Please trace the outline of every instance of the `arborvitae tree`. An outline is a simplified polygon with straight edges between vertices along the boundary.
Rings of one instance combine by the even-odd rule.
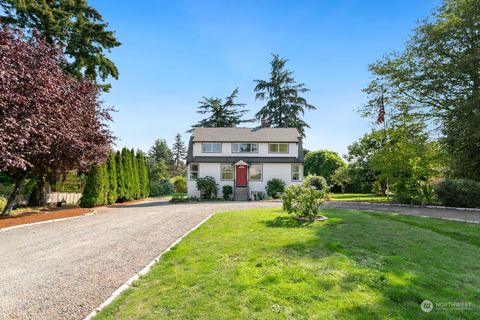
[[[235,127],[240,124],[253,121],[251,120],[242,120],[243,115],[250,110],[244,109],[247,104],[234,102],[238,95],[238,88],[236,88],[231,95],[225,98],[225,102],[220,98],[209,97],[211,98],[203,97],[203,101],[200,101],[197,113],[204,115],[209,113],[208,117],[202,120],[197,124],[192,126],[191,132],[198,127]]]
[[[80,200],[80,207],[91,207],[99,205],[103,205],[105,200],[105,171],[102,167],[105,165],[98,165],[96,166],[92,166],[87,176],[86,182],[82,196]]]
[[[101,165],[102,186],[101,197],[101,203],[97,204],[99,205],[107,205],[109,202],[109,193],[110,185],[109,174],[107,166],[107,163],[105,163]]]
[[[109,180],[108,200],[108,204],[112,204],[115,203],[118,197],[117,188],[118,190],[117,174],[116,161],[116,157],[114,152],[111,152],[109,156],[108,164],[107,165]]]
[[[127,148],[123,148],[122,151],[122,159],[124,172],[125,190],[125,200],[132,200],[133,198],[133,191],[132,187],[133,185],[132,170],[132,166],[130,152]]]
[[[280,58],[278,55],[273,55],[271,66],[270,80],[254,80],[257,84],[254,90],[256,94],[256,100],[266,100],[267,102],[255,116],[258,120],[263,120],[273,127],[296,127],[303,137],[305,134],[305,129],[310,126],[300,118],[306,110],[315,110],[316,108],[307,102],[305,98],[298,95],[300,94],[309,91],[303,83],[297,83],[292,76],[293,72],[285,69],[285,65],[288,60]]]
[[[121,152],[117,150],[115,157],[117,176],[117,200],[120,201],[124,201],[126,198],[125,177],[124,169]]]
[[[140,190],[141,198],[145,198],[148,197],[149,193],[149,184],[148,173],[148,169],[145,157],[143,153],[144,152],[139,151],[137,154],[137,159],[139,176],[140,186]]]
[[[172,147],[173,158],[176,170],[178,170],[178,169],[181,164],[182,159],[184,159],[186,155],[187,149],[184,142],[182,141],[182,137],[179,132],[175,137],[175,141]]]
[[[132,148],[131,153],[132,164],[133,174],[133,182],[134,198],[137,199],[141,198],[140,181],[139,168],[137,159],[135,155],[135,152]]]

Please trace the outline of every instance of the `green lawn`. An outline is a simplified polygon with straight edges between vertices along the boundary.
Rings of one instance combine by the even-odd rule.
[[[379,195],[373,194],[363,194],[347,193],[343,194],[339,193],[332,193],[331,196],[331,200],[334,201],[358,201],[379,202],[387,202],[387,198],[388,197]]]
[[[188,236],[154,266],[151,272],[135,283],[135,289],[129,289],[99,314],[98,319],[375,319],[480,319],[480,225],[424,218],[332,209],[323,212],[330,220],[303,225],[277,209],[257,209],[216,215]],[[425,299],[441,303],[457,301],[473,303],[473,310],[435,310],[425,314],[418,305]]]

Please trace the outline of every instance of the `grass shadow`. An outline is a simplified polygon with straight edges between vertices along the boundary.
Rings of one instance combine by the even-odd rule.
[[[292,216],[277,216],[272,220],[262,221],[267,227],[272,228],[297,228],[310,227],[315,223],[312,221],[301,221],[297,220]]]

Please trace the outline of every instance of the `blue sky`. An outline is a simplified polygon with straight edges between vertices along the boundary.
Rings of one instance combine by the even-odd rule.
[[[109,54],[120,70],[120,79],[112,82],[112,91],[103,97],[105,104],[117,108],[112,128],[117,138],[117,149],[126,146],[147,151],[156,138],[165,138],[171,144],[177,131],[187,140],[186,131],[201,118],[195,113],[201,96],[226,97],[235,87],[239,87],[239,102],[247,103],[251,117],[263,104],[254,100],[254,79],[267,79],[272,52],[290,60],[286,66],[292,70],[297,81],[305,83],[311,91],[304,95],[318,110],[305,113],[305,120],[310,124],[304,144],[309,150],[330,149],[345,155],[348,145],[369,130],[371,121],[360,117],[355,110],[366,100],[361,90],[369,83],[368,65],[392,50],[401,50],[417,21],[429,15],[439,2],[435,0],[370,1],[366,0],[308,1],[159,1],[110,1],[90,0],[91,5],[98,9],[123,44]]]

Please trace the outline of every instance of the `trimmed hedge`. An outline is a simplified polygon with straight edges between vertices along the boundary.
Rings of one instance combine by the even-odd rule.
[[[480,207],[480,183],[472,180],[464,179],[446,179],[441,181],[434,186],[435,193],[443,205],[447,206],[456,207],[464,207],[471,208]]]

